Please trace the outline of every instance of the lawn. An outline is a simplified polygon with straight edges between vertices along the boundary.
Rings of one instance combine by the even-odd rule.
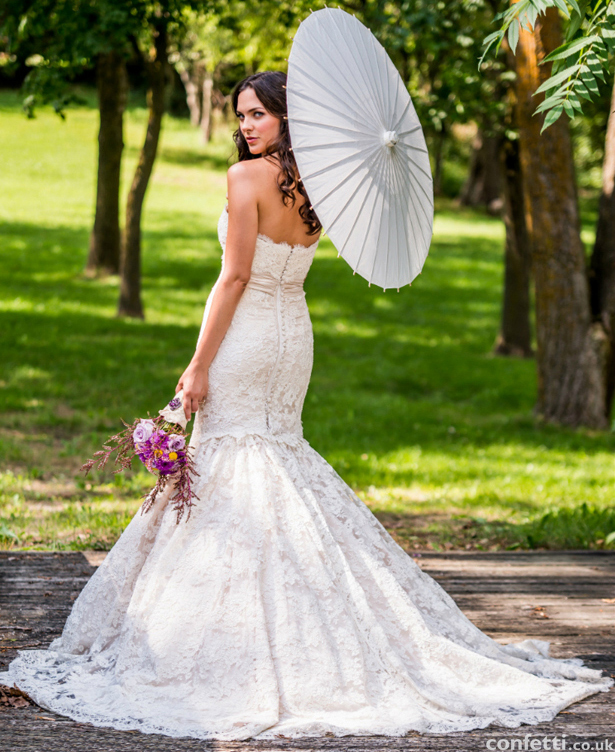
[[[143,284],[146,321],[116,319],[117,278],[88,279],[83,272],[93,214],[96,156],[97,112],[90,106],[71,109],[63,123],[51,110],[42,109],[34,121],[23,118],[16,93],[0,91],[0,337],[3,355],[0,365],[0,547],[60,549],[109,548],[139,506],[139,496],[152,486],[151,476],[136,467],[132,476],[95,475],[86,480],[78,468],[121,423],[157,410],[173,395],[175,382],[192,355],[206,299],[221,263],[215,225],[224,201],[229,138],[223,134],[205,149],[187,122],[167,117],[143,219]],[[532,414],[536,387],[534,361],[494,358],[491,353],[498,326],[501,293],[503,226],[500,220],[442,203],[437,206],[434,241],[423,273],[409,289],[383,293],[352,273],[328,240],[322,241],[305,286],[315,333],[315,364],[304,412],[304,435],[358,493],[406,548],[615,547],[604,539],[615,530],[611,477],[614,434],[560,429],[538,424]],[[124,188],[129,183],[144,130],[146,112],[134,105],[127,116]],[[590,243],[592,227],[588,223],[583,238]]]

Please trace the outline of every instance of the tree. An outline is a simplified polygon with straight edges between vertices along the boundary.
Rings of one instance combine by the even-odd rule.
[[[474,140],[468,175],[459,197],[460,203],[465,206],[486,206],[490,211],[497,213],[500,208],[499,204],[502,194],[502,172],[500,162],[500,157],[503,140],[501,134],[488,134],[479,129]]]
[[[539,385],[545,395],[550,395],[550,401],[563,403],[550,419],[560,421],[560,412],[566,412],[569,419],[562,421],[579,425],[606,426],[610,417],[615,384],[615,337],[613,333],[613,312],[615,308],[615,255],[611,247],[615,208],[612,198],[612,176],[615,171],[615,126],[611,115],[607,129],[603,173],[603,185],[595,244],[589,271],[590,303],[585,304],[582,290],[588,288],[588,281],[579,277],[578,258],[568,258],[569,285],[574,288],[577,317],[573,329],[576,333],[574,359],[581,366],[574,379],[569,378],[569,390],[574,383],[575,396],[568,394],[557,396],[567,368],[560,358],[560,368],[552,367],[540,370],[541,350],[539,342]],[[545,113],[542,130],[556,126],[564,112],[571,118],[583,109],[581,100],[596,100],[600,92],[599,81],[604,81],[610,60],[609,51],[615,50],[615,2],[611,0],[597,0],[591,4],[585,0],[520,0],[499,16],[501,28],[486,39],[484,57],[491,44],[501,44],[506,36],[513,51],[526,34],[536,33],[540,19],[548,14],[559,23],[558,10],[568,19],[566,40],[556,36],[541,63],[553,62],[552,69],[527,81],[527,112],[529,116],[531,95],[540,96],[536,113]],[[541,325],[545,344],[553,352],[559,348],[557,320],[547,319]],[[558,290],[557,279],[563,272],[564,258],[553,258],[558,273],[544,279],[547,285],[551,282],[550,299],[563,292]],[[578,216],[576,211],[572,229],[576,244]],[[562,408],[566,398],[573,400],[567,411]],[[537,307],[537,320],[548,312]],[[588,325],[588,305],[591,313]]]
[[[558,10],[550,8],[531,32],[524,30],[519,34],[517,59],[520,154],[525,195],[526,216],[531,237],[532,265],[535,284],[538,381],[537,413],[548,421],[575,426],[606,427],[605,394],[602,371],[602,339],[592,324],[583,245],[580,238],[580,228],[571,142],[567,119],[552,123],[549,138],[541,138],[542,117],[533,117],[535,106],[532,95],[548,77],[547,68],[539,64],[562,43]]]
[[[504,206],[503,217],[506,231],[504,255],[504,283],[503,287],[501,325],[494,347],[494,352],[499,355],[518,357],[529,357],[533,355],[530,319],[530,272],[531,268],[530,235],[526,218],[525,191],[520,154],[519,133],[518,79],[515,72],[515,80],[507,94],[509,105],[504,122],[504,131],[501,142],[500,159],[503,181]],[[515,58],[505,44],[507,66],[511,73],[515,71]]]
[[[540,103],[536,111],[547,113],[542,126],[544,130],[557,121],[564,111],[571,119],[576,112],[582,112],[581,99],[592,100],[599,94],[598,80],[606,81],[605,75],[610,63],[609,51],[615,51],[615,0],[579,0],[518,0],[495,18],[502,21],[501,28],[484,39],[483,63],[490,48],[495,45],[498,49],[506,37],[514,54],[522,29],[532,32],[540,15],[560,10],[569,20],[565,41],[560,38],[559,43],[542,61],[553,63],[550,75],[546,76],[535,94],[546,92],[547,96]]]
[[[615,170],[615,86],[614,84],[606,134],[602,181],[602,190],[599,203],[599,213],[596,231],[596,237],[590,264],[590,275],[591,307],[594,320],[603,326],[609,342],[606,358],[606,413],[610,418],[615,387]]]
[[[24,0],[7,0],[7,14],[0,17],[0,30],[7,40],[7,52],[18,53],[24,50],[37,53],[40,61],[24,81],[25,102],[29,115],[33,116],[37,103],[51,102],[60,116],[71,99],[69,86],[73,75],[96,65],[100,118],[98,168],[95,218],[90,240],[86,269],[90,275],[100,271],[116,274],[119,269],[120,247],[119,201],[120,169],[123,147],[123,120],[127,91],[125,62],[130,53],[128,38],[139,33],[145,2],[134,0],[130,3],[118,4],[110,0],[39,0],[35,3]]]
[[[179,37],[183,33],[191,11],[207,12],[214,0],[134,0],[121,4],[108,0],[42,0],[34,4],[21,0],[9,0],[10,13],[1,19],[0,30],[4,32],[13,48],[25,43],[35,46],[44,61],[28,84],[31,90],[46,102],[55,97],[60,113],[63,101],[60,94],[66,90],[72,74],[97,62],[99,101],[101,115],[96,213],[87,267],[90,272],[103,268],[109,271],[117,271],[118,257],[121,277],[118,315],[143,317],[143,308],[140,294],[141,220],[144,199],[156,156],[164,108],[165,83],[167,74],[169,37],[174,34]],[[122,121],[126,98],[125,58],[132,49],[142,58],[147,71],[149,116],[145,140],[127,200],[126,225],[119,249],[119,181],[123,145]],[[143,43],[153,47],[152,55],[140,51]]]
[[[165,106],[165,87],[167,78],[168,54],[168,25],[169,17],[160,13],[155,15],[151,20],[153,28],[153,57],[141,52],[146,66],[148,81],[147,101],[149,114],[145,139],[127,199],[125,228],[123,237],[120,272],[120,295],[118,305],[118,316],[144,317],[141,295],[141,219],[144,199],[156,156]]]
[[[520,155],[519,139],[505,139],[502,150],[502,163],[504,179],[504,219],[506,231],[504,259],[504,279],[502,305],[501,327],[493,351],[499,355],[522,357],[530,357],[533,353],[531,342],[530,313],[530,241],[525,212],[524,185]]]
[[[190,12],[184,33],[175,39],[171,57],[186,90],[186,97],[192,124],[201,128],[203,142],[207,141],[211,135],[212,97],[214,90],[220,91],[220,72],[229,67],[245,69],[246,74],[269,68],[284,68],[294,30],[302,18],[306,16],[312,3],[307,0],[279,0],[235,0],[231,3],[219,2],[208,14]]]
[[[123,117],[126,106],[128,89],[125,57],[114,50],[98,54],[97,67],[97,84],[100,118],[96,203],[94,224],[91,234],[86,270],[91,273],[102,271],[113,275],[119,273],[121,240],[119,207],[121,162],[124,144],[123,139]]]

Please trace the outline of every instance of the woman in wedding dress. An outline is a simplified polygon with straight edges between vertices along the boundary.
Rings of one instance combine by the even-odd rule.
[[[165,492],[146,515],[137,514],[77,599],[62,634],[47,650],[21,651],[1,680],[25,690],[42,706],[82,722],[167,735],[232,740],[259,738],[362,734],[402,735],[411,730],[432,734],[495,726],[514,727],[551,720],[564,707],[611,686],[612,681],[578,661],[549,658],[548,643],[532,640],[501,646],[472,624],[440,586],[398,546],[364,504],[302,436],[301,412],[312,368],[312,331],[302,285],[314,257],[320,226],[297,176],[286,120],[285,75],[271,72],[251,76],[239,85],[233,101],[241,124],[235,136],[241,160],[228,171],[228,209],[220,217],[219,236],[224,252],[222,270],[208,300],[194,358],[180,380],[186,414],[196,414],[191,443],[198,472],[195,489],[199,498],[188,521],[177,524]]]

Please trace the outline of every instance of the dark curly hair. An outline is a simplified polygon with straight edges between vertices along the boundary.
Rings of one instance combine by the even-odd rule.
[[[263,71],[247,77],[235,87],[232,97],[234,112],[237,113],[239,94],[248,88],[253,89],[260,102],[269,113],[280,120],[280,129],[278,138],[272,143],[263,156],[267,156],[277,153],[281,169],[278,179],[278,185],[284,204],[292,206],[296,203],[296,193],[300,194],[305,200],[298,212],[309,229],[308,234],[313,235],[319,232],[322,226],[313,208],[303,184],[300,180],[296,163],[292,150],[287,117],[286,86],[286,74],[278,71]],[[239,161],[261,157],[250,152],[246,139],[239,128],[232,135],[237,148]]]

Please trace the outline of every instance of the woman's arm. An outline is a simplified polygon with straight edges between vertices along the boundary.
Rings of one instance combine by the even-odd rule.
[[[250,277],[258,230],[258,204],[252,174],[248,164],[239,162],[228,170],[228,209],[229,217],[224,266],[217,283],[203,333],[191,362],[179,380],[175,391],[183,390],[183,404],[186,417],[190,419],[192,413],[198,410],[199,404],[208,394],[208,370],[229,327],[237,306]]]

